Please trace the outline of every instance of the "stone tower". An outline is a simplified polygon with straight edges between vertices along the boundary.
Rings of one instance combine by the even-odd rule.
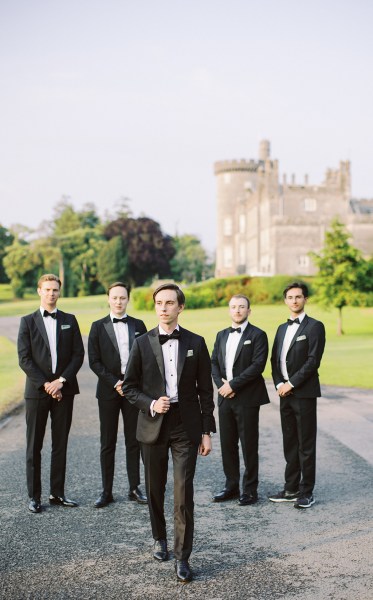
[[[337,217],[346,224],[353,236],[353,243],[366,254],[373,253],[373,201],[351,200],[350,163],[342,160],[337,170],[328,169],[323,183],[319,185],[309,184],[307,175],[302,184],[296,184],[294,175],[289,182],[285,175],[280,185],[278,161],[270,159],[270,141],[262,140],[259,145],[259,158],[255,160],[232,160],[215,162],[214,169],[217,185],[217,238],[216,277],[225,277],[239,274],[262,275],[286,274],[291,275],[310,275],[316,271],[309,257],[310,250],[319,251],[324,242],[325,231],[333,218]]]

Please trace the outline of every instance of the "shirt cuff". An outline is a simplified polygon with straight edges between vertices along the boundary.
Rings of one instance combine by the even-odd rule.
[[[284,386],[284,382],[282,382],[276,385],[276,389],[278,390],[280,386],[281,387],[283,384]]]
[[[114,387],[115,389],[118,385],[123,383],[123,381],[122,380],[118,380],[116,384],[115,383]]]
[[[156,413],[157,414],[153,409],[154,405],[156,401],[157,400],[153,400],[150,406],[150,413],[152,417],[155,417]]]

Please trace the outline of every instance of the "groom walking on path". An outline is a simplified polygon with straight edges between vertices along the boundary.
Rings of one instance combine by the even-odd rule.
[[[155,542],[153,556],[156,560],[165,561],[169,558],[164,510],[165,490],[167,478],[169,449],[171,449],[174,471],[174,552],[177,579],[184,583],[190,581],[192,577],[188,561],[192,550],[194,523],[194,499],[193,482],[198,452],[203,457],[211,452],[210,434],[215,431],[214,409],[210,359],[204,338],[178,326],[178,317],[185,305],[185,295],[176,284],[164,284],[155,290],[153,297],[159,325],[134,341],[127,367],[123,389],[125,396],[140,410],[137,427],[137,439],[141,442],[144,460],[146,485],[152,531]]]
[[[317,399],[321,394],[318,371],[325,345],[325,329],[323,323],[305,315],[304,308],[308,299],[308,289],[305,284],[294,282],[286,287],[283,293],[284,300],[290,311],[290,318],[278,328],[273,345],[271,360],[273,381],[280,397],[280,411],[283,439],[283,447],[286,464],[285,473],[285,485],[283,490],[269,497],[271,502],[293,502],[295,508],[303,509],[308,508],[314,504],[313,490],[315,485],[317,420],[316,415]]]

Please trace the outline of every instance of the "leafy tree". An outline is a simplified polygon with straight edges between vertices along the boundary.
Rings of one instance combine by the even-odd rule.
[[[128,277],[131,283],[135,285],[142,285],[156,276],[162,278],[170,276],[170,260],[174,256],[175,252],[171,237],[163,234],[159,224],[148,217],[132,218],[121,217],[110,223],[104,228],[104,236],[109,240],[116,236],[120,236],[123,241],[123,246],[128,257]]]
[[[331,225],[331,229],[326,232],[324,246],[320,253],[309,253],[319,270],[314,283],[316,298],[320,304],[326,307],[336,307],[339,312],[338,316],[337,335],[343,335],[342,318],[342,310],[344,306],[355,304],[359,301],[359,278],[361,278],[361,270],[365,262],[359,250],[348,243],[350,236],[342,223],[336,218]]]
[[[3,261],[6,274],[10,280],[13,293],[16,298],[23,298],[25,290],[28,285],[35,285],[36,275],[38,267],[40,267],[40,258],[31,245],[19,239],[15,239],[11,245],[6,248],[6,254]]]
[[[176,252],[170,263],[172,277],[177,281],[183,281],[189,283],[194,283],[202,280],[211,275],[211,269],[208,263],[207,255],[198,238],[193,235],[188,235],[178,236],[172,238]]]
[[[97,260],[97,278],[106,290],[110,284],[116,281],[126,281],[128,278],[128,256],[123,246],[123,242],[122,237],[118,235],[103,244],[99,252]]]
[[[1,225],[0,226],[0,283],[5,283],[9,282],[9,278],[8,278],[4,269],[3,260],[6,253],[6,248],[12,244],[14,237],[10,231]]]

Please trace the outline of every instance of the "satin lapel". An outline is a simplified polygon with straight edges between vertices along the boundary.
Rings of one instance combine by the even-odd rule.
[[[56,322],[57,320],[56,328],[57,326],[56,337],[56,347],[58,348],[59,341],[61,329],[61,326],[64,322],[63,316],[59,310],[57,310],[57,317]]]
[[[148,336],[150,345],[156,359],[162,377],[164,381],[165,379],[164,364],[162,348],[158,338],[159,329],[157,327],[150,331]]]
[[[177,376],[177,381],[179,385],[181,375],[184,365],[187,354],[188,348],[189,335],[187,333],[183,328],[179,327],[180,333],[178,348],[178,353]]]
[[[114,330],[113,324],[111,319],[109,315],[103,325],[117,353],[120,354],[118,345]]]
[[[287,323],[286,323],[282,325],[281,324],[280,329],[278,334],[279,340],[279,341],[277,349],[277,357],[279,363],[280,359],[283,344],[286,332],[287,327]]]
[[[127,324],[128,328],[129,342],[129,350],[131,349],[135,338],[135,332],[136,328],[135,321],[129,317],[128,318]]]
[[[40,333],[48,348],[49,348],[49,342],[45,326],[44,325],[43,318],[41,315],[40,310],[39,310],[34,313],[34,319]]]
[[[308,320],[307,314],[302,321],[299,327],[290,344],[289,349],[290,350],[293,346],[295,343],[297,338],[301,335],[307,324]]]
[[[241,336],[236,352],[233,365],[234,364],[238,358],[245,341],[250,338],[251,326],[249,322]],[[234,335],[238,335],[236,332]]]
[[[219,362],[221,367],[224,371],[225,374],[225,364],[226,350],[226,346],[230,330],[227,327],[222,333],[222,334],[219,346],[219,355],[220,353]]]

